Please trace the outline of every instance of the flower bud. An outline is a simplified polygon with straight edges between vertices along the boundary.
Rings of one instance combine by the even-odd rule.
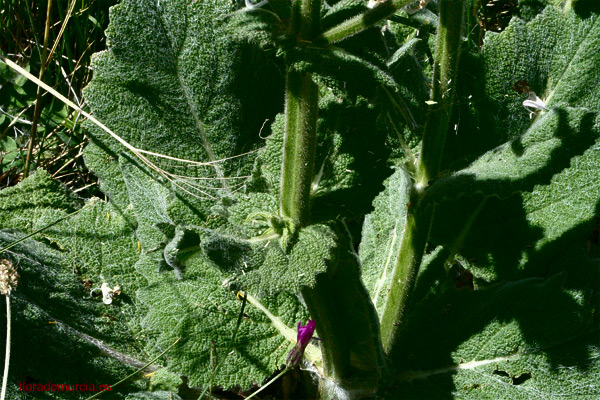
[[[303,355],[304,351],[306,347],[309,343],[314,333],[315,327],[315,321],[309,319],[305,327],[298,323],[298,327],[297,342],[293,349],[289,352],[286,362],[286,366],[289,368],[296,366],[300,361]]]

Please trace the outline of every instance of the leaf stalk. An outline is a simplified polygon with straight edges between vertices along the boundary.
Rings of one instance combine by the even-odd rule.
[[[402,8],[406,6],[414,0],[388,0],[363,13],[345,21],[342,23],[328,30],[322,34],[322,38],[326,40],[329,43],[334,43],[356,34],[368,28],[392,15]]]
[[[431,180],[437,177],[440,171],[447,132],[449,128],[452,114],[456,72],[457,72],[464,12],[464,0],[443,0],[440,4],[440,17],[433,77],[432,104],[428,111],[428,117],[424,130],[421,152],[417,167],[416,181],[411,190],[410,208],[407,218],[406,227],[393,273],[392,286],[384,307],[381,323],[382,344],[387,355],[402,347],[398,342],[400,329],[406,315],[410,302],[416,279],[425,251],[435,207],[419,204]]]

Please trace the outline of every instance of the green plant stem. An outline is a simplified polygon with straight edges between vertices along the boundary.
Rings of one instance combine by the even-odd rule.
[[[371,304],[362,284],[358,279],[352,281],[355,271],[351,268],[340,271],[338,275],[330,271],[326,274],[320,274],[314,287],[302,289],[302,295],[311,316],[315,321],[318,334],[323,340],[321,348],[325,376],[332,381],[335,386],[355,386],[372,388],[380,379],[383,360],[374,309],[366,310],[361,321],[351,321],[344,317],[350,314],[344,307],[349,307],[352,302],[344,301],[343,296],[348,290],[352,293],[363,294],[367,304]],[[289,238],[283,238],[284,247],[289,243],[293,245],[295,230],[310,224],[310,194],[314,176],[314,167],[319,93],[317,85],[312,81],[310,74],[299,72],[289,69],[287,73],[285,116],[286,126],[284,140],[282,174],[280,197],[280,214],[288,222]],[[311,40],[319,24],[317,11],[320,7],[321,0],[296,0],[294,4],[295,22],[294,27],[301,42]],[[348,333],[353,328],[353,324],[361,324],[361,329],[369,332],[358,340],[354,332]],[[361,366],[363,379],[357,384],[354,374]],[[355,352],[365,348],[369,349],[363,354],[357,355]],[[342,287],[341,281],[347,282],[351,288]],[[356,359],[352,360],[351,355],[354,350]]]
[[[336,381],[340,382],[348,377],[350,370],[350,344],[348,343],[347,332],[344,332],[346,323],[343,319],[343,314],[339,308],[339,304],[336,300],[334,284],[328,275],[324,274],[317,277],[317,281],[314,288],[304,288],[302,291],[302,296],[311,316],[316,321],[316,329],[319,336],[323,341],[321,346],[321,350],[325,375]]]
[[[418,272],[425,250],[434,211],[432,205],[420,207],[420,202],[431,180],[439,174],[447,131],[449,127],[453,104],[455,79],[459,55],[464,11],[464,0],[442,0],[440,4],[440,24],[438,30],[436,57],[434,67],[432,99],[434,103],[429,109],[427,122],[424,131],[422,148],[417,168],[416,182],[411,190],[411,200],[405,230],[396,264],[393,272],[392,285],[385,304],[381,322],[381,334],[384,351],[388,354],[402,346],[398,343],[399,332],[408,308]]]
[[[440,4],[440,16],[434,65],[432,99],[433,104],[429,106],[427,120],[424,130],[421,153],[417,170],[416,184],[418,188],[426,188],[431,180],[437,177],[439,173],[449,125],[452,114],[455,92],[456,75],[458,64],[464,13],[464,0],[443,0]]]
[[[317,86],[312,80],[310,74],[288,70],[286,78],[285,127],[282,173],[280,196],[280,210],[281,216],[292,221],[292,231],[308,224],[310,209],[310,194],[314,173],[314,165],[319,92]],[[301,39],[310,39],[319,27],[320,0],[295,0],[293,4],[296,22],[294,27]]]
[[[285,129],[280,202],[280,211],[282,216],[292,220],[294,228],[307,225],[309,220],[310,204],[310,193],[314,172],[314,166],[318,101],[318,89],[309,74],[292,71],[288,71],[286,84]]]
[[[8,374],[10,362],[11,336],[11,316],[10,295],[6,294],[6,314],[7,322],[6,339],[5,360],[3,377],[2,386],[2,390],[0,396],[0,400],[4,400],[8,383]]]
[[[38,121],[42,110],[41,99],[42,92],[39,86],[37,90],[36,100],[32,122],[32,125],[30,133],[30,139],[28,145],[28,149],[24,165],[23,176],[25,179],[29,174],[31,161],[34,147],[35,147],[36,138]],[[43,44],[40,68],[38,79],[43,82],[44,75],[46,68],[48,51],[47,48],[49,37],[49,33],[51,21],[51,16],[52,0],[48,0]]]
[[[280,206],[281,217],[292,221],[293,231],[309,224],[310,210],[310,193],[314,175],[314,166],[318,103],[318,87],[312,80],[309,74],[290,70],[287,74],[286,91],[285,118],[286,123],[284,140]],[[321,276],[315,288],[306,288],[302,294],[312,318],[316,321],[318,334],[324,338],[322,350],[325,375],[339,381],[348,371],[350,354],[348,346],[344,347],[344,334],[338,330],[343,325],[343,321],[338,321],[340,313],[335,302],[331,300],[332,292],[328,276]],[[318,23],[314,21],[312,9],[316,2],[312,0],[297,0],[294,4],[299,21],[295,25],[301,39],[306,38],[307,32],[312,32],[311,27]]]
[[[323,33],[322,36],[328,43],[333,43],[338,42],[348,37],[358,33],[391,16],[401,8],[406,6],[415,0],[389,0],[378,5],[364,13],[347,20]]]
[[[389,354],[394,346],[399,329],[401,325],[415,285],[417,272],[422,260],[428,236],[432,218],[432,212],[429,208],[425,213],[409,212],[405,226],[405,230],[398,256],[393,272],[392,285],[387,297],[381,321],[381,336],[384,352]],[[411,201],[416,200],[417,196],[413,195]]]
[[[296,8],[297,18],[297,23],[296,32],[299,32],[301,38],[305,40],[310,40],[320,32],[320,20],[321,0],[295,0],[294,7]]]

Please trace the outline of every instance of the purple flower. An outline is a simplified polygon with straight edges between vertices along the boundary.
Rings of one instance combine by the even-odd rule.
[[[286,365],[289,368],[296,366],[300,361],[303,355],[304,351],[306,347],[309,343],[314,333],[315,327],[315,321],[308,319],[307,325],[303,326],[298,322],[298,327],[297,342],[293,349],[289,353],[287,358]]]
[[[301,344],[302,348],[304,349],[310,341],[314,333],[315,327],[316,326],[315,321],[308,319],[307,325],[303,326],[298,322],[298,328],[297,343]]]

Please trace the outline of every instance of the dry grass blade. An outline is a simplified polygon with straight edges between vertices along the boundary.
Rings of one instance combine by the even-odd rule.
[[[235,158],[244,156],[253,153],[250,152],[227,158],[208,162],[193,161],[153,152],[137,148],[129,143],[93,116],[76,104],[55,90],[9,59],[0,55],[1,60],[18,73],[30,80],[68,106],[77,111],[108,134],[126,149],[132,153],[147,166],[156,172],[179,189],[193,197],[200,198],[216,199],[217,197],[207,192],[207,190],[224,190],[220,188],[204,187],[193,183],[194,178],[190,178],[171,173],[161,168],[149,159],[146,155],[168,160],[179,162],[192,166],[208,166]],[[241,179],[246,177],[229,177],[232,179]],[[211,179],[220,180],[221,178],[216,177]],[[243,185],[234,190],[240,190]]]

